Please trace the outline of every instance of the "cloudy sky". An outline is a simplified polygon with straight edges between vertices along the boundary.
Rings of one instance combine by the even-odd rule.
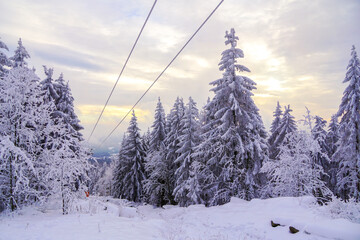
[[[290,104],[297,120],[301,119],[307,105],[313,115],[319,115],[328,120],[337,110],[345,86],[342,82],[350,55],[350,49],[353,44],[360,50],[360,0],[325,0],[303,1],[277,0],[225,0],[220,8],[136,108],[140,128],[145,132],[151,125],[157,98],[160,97],[167,113],[178,95],[186,100],[192,96],[200,109],[212,94],[208,83],[223,76],[216,66],[220,60],[221,52],[226,49],[224,42],[225,31],[234,28],[239,38],[238,47],[244,50],[245,56],[240,62],[252,71],[246,75],[258,83],[254,98],[259,109],[266,127],[270,126],[274,109],[278,100],[282,106]],[[20,36],[31,57],[28,65],[36,67],[39,77],[44,78],[42,64],[54,68],[56,78],[62,72],[70,84],[75,100],[76,111],[85,129],[83,135],[88,137],[114,84],[128,54],[153,3],[153,0],[61,0],[13,0],[0,2],[0,36],[10,49],[9,56],[13,54]],[[128,110],[142,94],[219,2],[219,0],[158,0],[157,4],[102,118],[90,142],[91,147],[99,148],[99,144],[117,124]],[[104,145],[116,150],[129,121],[125,121]]]

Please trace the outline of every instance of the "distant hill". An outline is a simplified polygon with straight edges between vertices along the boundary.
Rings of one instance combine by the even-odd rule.
[[[104,163],[110,163],[116,154],[108,151],[96,151],[98,152],[94,152],[90,161],[93,161],[95,159],[101,166]]]

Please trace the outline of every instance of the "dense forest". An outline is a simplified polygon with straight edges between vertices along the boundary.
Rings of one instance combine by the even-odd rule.
[[[115,162],[102,168],[102,172],[108,172],[100,180],[101,184],[94,187],[94,191],[103,194],[138,202],[145,202],[158,206],[169,204],[177,204],[187,206],[194,204],[217,205],[229,202],[231,197],[237,197],[247,200],[283,196],[295,196],[314,195],[320,204],[329,201],[335,197],[345,200],[360,201],[360,179],[360,64],[354,45],[351,51],[351,56],[344,81],[347,85],[338,112],[334,113],[329,123],[321,117],[311,115],[308,108],[303,120],[295,121],[290,104],[282,108],[278,102],[274,112],[274,117],[269,134],[265,129],[259,111],[252,98],[256,83],[249,78],[239,74],[251,71],[237,61],[244,56],[243,51],[236,47],[238,38],[233,29],[225,35],[225,44],[230,47],[223,52],[219,65],[223,77],[210,83],[214,95],[200,111],[191,97],[185,105],[183,98],[178,97],[168,115],[165,115],[160,98],[156,107],[154,120],[151,130],[142,135],[137,125],[137,119],[134,112],[128,129],[123,139],[119,155]],[[305,130],[298,129],[298,124],[305,125]]]
[[[40,80],[35,70],[28,67],[27,61],[30,57],[20,40],[13,56],[8,58],[5,53],[9,48],[0,40],[0,202],[3,208],[14,210],[24,205],[45,202],[54,197],[61,199],[64,214],[68,213],[74,198],[84,196],[84,191],[125,199],[137,203],[147,203],[157,206],[172,204],[184,207],[195,204],[210,206],[225,204],[233,197],[245,199],[313,195],[321,205],[337,197],[347,201],[360,202],[360,63],[354,46],[352,50],[344,81],[347,85],[338,110],[328,122],[319,116],[311,116],[309,109],[301,124],[307,125],[307,130],[300,130],[289,105],[282,107],[278,101],[274,113],[274,117],[269,133],[265,128],[253,97],[256,83],[248,77],[240,74],[251,71],[237,61],[245,57],[243,51],[237,47],[238,38],[233,28],[224,35],[227,49],[223,51],[219,65],[222,77],[209,83],[214,95],[200,111],[191,96],[186,102],[178,96],[170,112],[166,116],[160,97],[155,109],[154,120],[150,130],[144,133],[139,130],[135,110],[123,138],[118,156],[109,164],[90,163],[91,151],[84,146],[80,122],[74,111],[73,99],[69,85],[62,73],[57,79],[53,80],[53,69],[44,66],[45,79]]]

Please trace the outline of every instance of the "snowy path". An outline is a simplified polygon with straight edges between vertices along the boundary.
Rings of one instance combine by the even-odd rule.
[[[321,215],[311,203],[311,198],[282,198],[262,200],[255,199],[249,202],[238,199],[232,199],[231,203],[221,206],[209,208],[199,205],[182,208],[166,205],[166,209],[154,208],[150,206],[141,206],[137,208],[128,207],[115,200],[106,203],[104,199],[93,199],[82,204],[90,213],[82,213],[63,216],[57,211],[43,213],[33,209],[28,209],[17,215],[12,217],[0,215],[0,240],[37,240],[41,239],[62,240],[74,239],[81,240],[106,239],[135,240],[139,239],[150,240],[216,240],[261,239],[350,239],[360,239],[360,224],[352,223],[344,219],[331,219]],[[274,228],[270,226],[270,219],[287,226]],[[296,234],[289,234],[289,224],[297,228],[301,231]]]

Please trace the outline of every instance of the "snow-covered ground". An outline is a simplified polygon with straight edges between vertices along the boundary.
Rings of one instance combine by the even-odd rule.
[[[344,219],[331,217],[329,207],[320,207],[316,205],[312,197],[290,198],[279,198],[263,200],[255,199],[249,202],[234,197],[230,203],[220,206],[208,208],[201,205],[197,205],[184,208],[173,206],[165,206],[165,208],[154,208],[148,205],[136,207],[131,207],[123,201],[109,198],[91,197],[89,199],[81,200],[75,209],[78,212],[63,216],[59,210],[54,210],[34,208],[26,208],[14,214],[4,213],[0,216],[0,240],[20,240],[32,239],[41,240],[45,239],[58,240],[77,239],[75,240],[110,239],[139,240],[143,239],[170,240],[208,240],[273,239],[299,239],[303,240],[310,239],[360,239],[360,224]],[[289,233],[289,226],[293,226],[301,231],[294,234]],[[282,225],[275,228],[270,225],[271,220]]]

